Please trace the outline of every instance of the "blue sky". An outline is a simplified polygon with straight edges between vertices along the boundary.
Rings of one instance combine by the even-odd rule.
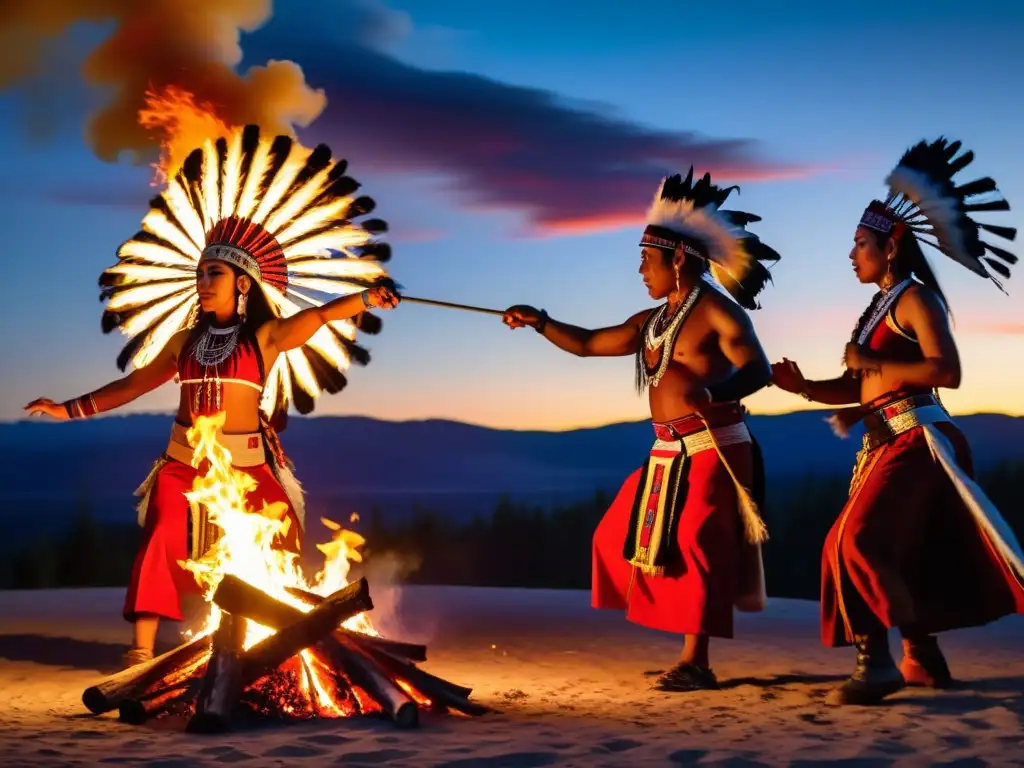
[[[639,222],[663,170],[684,170],[688,162],[730,164],[742,191],[730,204],[764,217],[753,229],[784,256],[754,318],[770,358],[795,358],[810,377],[837,375],[842,347],[872,290],[856,283],[846,258],[857,218],[903,150],[916,140],[944,135],[962,139],[977,157],[966,174],[993,175],[1015,210],[986,220],[1023,228],[1024,54],[1019,43],[1024,4],[931,2],[927,20],[918,5],[734,2],[727,11],[675,2],[586,3],[581,0],[487,4],[450,0],[392,0],[384,17],[393,35],[368,49],[345,2],[277,2],[269,25],[242,38],[243,68],[275,58],[297,60],[311,86],[327,90],[328,108],[300,137],[329,143],[349,164],[394,230],[393,275],[413,294],[496,307],[525,302],[544,307],[556,318],[591,326],[613,324],[650,303],[636,274]],[[46,140],[26,133],[23,91],[0,92],[0,133],[6,148],[0,198],[9,291],[3,319],[19,329],[0,338],[4,367],[0,419],[18,418],[20,405],[39,394],[61,399],[95,388],[117,374],[113,361],[123,340],[100,335],[96,279],[146,212],[148,169],[98,161],[83,137],[85,98],[79,88],[54,89],[56,119]],[[408,304],[387,316],[383,334],[366,340],[374,362],[353,372],[346,392],[320,400],[317,413],[356,413],[399,419],[437,416],[507,427],[563,428],[645,416],[645,402],[632,391],[632,360],[580,360],[561,353],[528,331],[510,332],[495,319]],[[1008,296],[935,253],[932,259],[952,304],[965,372],[962,389],[944,396],[952,410],[1024,413],[1020,352],[1024,351],[1024,313],[1011,278]],[[752,411],[769,412],[799,408],[804,402],[770,389],[749,400]],[[163,410],[176,401],[170,385],[125,410]],[[76,45],[85,49],[107,33],[101,29],[78,34]],[[550,224],[569,225],[573,235],[551,235]]]

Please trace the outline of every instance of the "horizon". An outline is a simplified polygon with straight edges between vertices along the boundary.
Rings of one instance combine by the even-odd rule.
[[[750,229],[783,255],[752,319],[770,360],[795,359],[810,379],[838,376],[842,349],[874,288],[857,284],[846,258],[858,218],[906,147],[923,138],[958,138],[977,155],[958,183],[992,174],[1012,211],[978,217],[986,223],[1023,228],[1024,168],[1015,162],[1024,130],[1024,102],[1004,97],[1018,87],[1024,57],[1012,19],[1024,20],[1024,6],[981,0],[965,11],[951,0],[937,0],[927,10],[886,5],[883,13],[796,0],[779,11],[741,0],[727,16],[709,7],[685,8],[664,0],[644,0],[625,11],[562,0],[558,8],[576,19],[571,39],[540,0],[486,7],[460,0],[394,0],[371,7],[351,1],[278,2],[268,23],[241,36],[239,71],[277,59],[297,61],[309,85],[326,92],[325,112],[296,133],[307,147],[323,141],[344,158],[390,227],[394,256],[386,268],[412,295],[497,308],[530,302],[557,319],[587,327],[609,326],[650,305],[637,273],[643,216],[663,174],[711,168],[716,182],[741,186],[726,206],[762,216]],[[0,182],[0,222],[8,236],[9,292],[3,315],[13,329],[1,339],[0,423],[20,422],[23,405],[38,395],[67,400],[121,376],[113,363],[125,337],[100,334],[96,279],[138,227],[153,191],[149,166],[100,160],[84,134],[88,110],[105,101],[81,84],[76,67],[110,30],[89,25],[73,29],[39,78],[6,87],[0,70],[0,134],[8,148],[9,173]],[[646,399],[635,395],[631,358],[578,360],[523,330],[512,334],[495,318],[409,304],[384,313],[381,335],[359,337],[374,358],[365,370],[354,365],[343,393],[321,397],[313,416],[363,416],[389,421],[446,420],[498,429],[565,431],[647,420]],[[963,386],[940,394],[952,413],[1024,416],[1024,386],[1006,365],[1024,352],[1024,306],[983,279],[926,248],[950,302],[963,368]],[[744,401],[756,416],[824,409],[771,387]],[[650,18],[679,29],[688,49],[678,71],[664,65],[665,50],[650,44]],[[170,413],[177,403],[177,387],[166,386],[111,414]],[[913,89],[881,88],[895,74],[873,63],[890,59],[898,43],[903,61],[930,61],[899,76]],[[996,115],[978,127],[976,114]],[[325,21],[310,30],[310,13]]]
[[[427,416],[423,417],[395,418],[354,413],[315,413],[309,414],[290,414],[289,420],[308,419],[363,419],[392,424],[443,423],[497,431],[555,433],[593,430],[622,425],[629,425],[650,422],[650,418],[629,419],[551,428],[518,427],[498,427],[483,423],[451,418]],[[88,421],[93,422],[106,419],[129,418],[149,418],[174,419],[174,411],[138,411],[128,412],[118,410],[97,415]],[[755,412],[747,408],[749,417],[782,417],[819,412],[823,414],[823,421],[827,421],[824,415],[834,409],[826,408],[805,408],[776,412]],[[984,411],[958,412],[950,410],[950,415],[955,418],[994,416],[1012,419],[1024,419],[1024,414],[1010,414],[999,411]],[[0,420],[0,425],[29,424],[56,424],[65,423],[50,419],[24,417],[16,419]]]

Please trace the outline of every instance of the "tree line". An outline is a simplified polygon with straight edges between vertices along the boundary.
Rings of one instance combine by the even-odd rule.
[[[416,565],[402,574],[404,583],[567,589],[589,589],[590,581],[591,536],[612,498],[599,492],[572,504],[546,508],[501,499],[490,514],[457,520],[441,511],[419,506],[397,523],[375,510],[354,527],[368,540],[364,552],[368,564],[388,558]],[[141,531],[133,522],[109,523],[96,521],[83,498],[66,530],[39,535],[0,558],[0,589],[124,586],[129,578]],[[847,499],[849,475],[840,477],[810,477],[769,483],[764,513],[772,539],[763,546],[767,586],[771,596],[818,599],[821,548],[829,528]],[[1019,493],[1024,484],[1024,463],[1007,463],[980,475],[979,481],[1019,537],[1024,541],[1024,508]]]

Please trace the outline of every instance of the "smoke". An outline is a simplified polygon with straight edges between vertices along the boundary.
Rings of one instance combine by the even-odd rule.
[[[408,577],[420,569],[423,558],[418,554],[390,550],[372,551],[373,541],[367,544],[366,560],[359,566],[360,573],[372,585],[371,591],[374,607],[370,617],[375,628],[387,637],[415,637],[422,643],[433,634],[435,627],[425,625],[420,615],[410,624],[408,610],[402,608],[404,593],[403,584]]]
[[[30,94],[32,84],[66,56],[69,35],[83,24],[103,24],[111,33],[85,56],[78,74],[87,85],[99,88],[107,101],[89,116],[85,129],[86,139],[98,158],[114,163],[126,153],[134,163],[153,159],[162,138],[140,124],[139,113],[146,106],[147,91],[161,92],[172,86],[192,94],[196,103],[213,105],[219,119],[230,125],[257,123],[266,131],[292,134],[295,128],[309,125],[327,105],[324,93],[307,86],[301,67],[291,61],[271,61],[239,75],[234,68],[243,60],[239,35],[262,27],[271,18],[272,0],[19,0],[5,0],[0,25],[0,91],[21,87]],[[39,112],[34,110],[30,129],[40,133]]]

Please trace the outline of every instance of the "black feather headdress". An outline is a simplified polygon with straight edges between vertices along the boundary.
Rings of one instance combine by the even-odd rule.
[[[1011,207],[998,191],[995,181],[990,176],[956,186],[952,178],[974,160],[974,152],[969,150],[960,154],[961,141],[950,142],[941,137],[933,142],[921,141],[906,152],[886,180],[889,190],[886,201],[873,201],[864,212],[860,224],[883,233],[892,233],[897,226],[910,231],[920,243],[929,245],[978,275],[990,279],[1002,290],[1000,278],[1009,279],[1011,266],[1017,263],[1017,257],[1009,251],[982,240],[982,230],[1008,241],[1015,240],[1016,228],[978,223],[970,215],[978,212],[1007,211]]]
[[[738,211],[720,210],[721,206],[736,187],[719,187],[713,184],[708,173],[694,183],[692,165],[686,178],[676,175],[664,179],[647,214],[647,224],[640,245],[673,250],[681,246],[687,253],[707,260],[711,276],[746,309],[759,309],[756,297],[771,279],[769,271],[761,262],[774,262],[780,259],[779,254],[761,242],[756,235],[746,230],[747,224],[761,220],[757,215]]]

